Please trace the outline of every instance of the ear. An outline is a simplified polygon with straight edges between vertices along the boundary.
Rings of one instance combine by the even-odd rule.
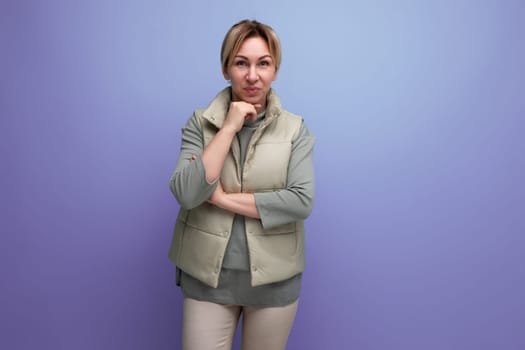
[[[225,79],[226,80],[231,80],[230,77],[229,73],[225,70],[223,68],[223,76]]]

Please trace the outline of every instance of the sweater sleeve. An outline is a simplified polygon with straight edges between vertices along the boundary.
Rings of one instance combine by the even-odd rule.
[[[186,209],[191,209],[201,204],[207,200],[215,190],[217,186],[217,180],[213,183],[207,183],[205,168],[201,156],[204,144],[200,125],[195,114],[188,120],[182,131],[182,137],[180,154],[174,172],[171,177],[169,183],[172,192],[181,206]],[[192,155],[197,158],[192,160]]]
[[[263,227],[267,229],[280,225],[306,219],[309,215],[313,207],[314,189],[313,148],[315,139],[309,132],[306,126],[303,122],[297,136],[292,143],[292,151],[288,168],[288,172],[287,185],[285,189],[272,192],[259,192],[254,194],[257,207]]]

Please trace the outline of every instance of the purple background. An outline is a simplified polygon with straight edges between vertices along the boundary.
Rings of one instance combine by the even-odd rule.
[[[223,85],[218,55],[223,36],[232,23],[244,18],[255,18],[272,25],[282,38],[284,60],[276,87],[286,108],[304,116],[316,140],[317,197],[314,211],[307,223],[307,267],[300,307],[287,349],[410,349],[525,349],[525,204],[525,135],[525,6],[523,1],[327,1],[314,5],[307,2],[263,1],[19,1],[11,0],[0,4],[0,140],[1,146],[0,349],[180,349],[181,294],[174,284],[174,268],[166,257],[178,205],[167,187],[178,153],[181,128],[195,107],[204,107]]]

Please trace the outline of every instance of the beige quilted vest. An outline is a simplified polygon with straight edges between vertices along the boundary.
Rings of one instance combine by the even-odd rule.
[[[234,142],[225,161],[221,175],[221,181],[225,192],[260,192],[281,190],[286,187],[288,165],[291,153],[292,141],[300,128],[303,119],[282,109],[277,95],[271,89],[267,98],[268,104],[265,118],[254,133],[248,146],[242,175],[239,161],[240,153],[238,143]],[[217,287],[223,259],[230,235],[234,217],[233,213],[205,202],[192,210],[180,209],[169,254],[170,259],[182,270],[210,286]],[[294,222],[269,229],[263,229],[260,220],[246,217],[245,220],[252,286],[262,285],[287,279],[304,270],[304,225],[302,221]],[[228,109],[231,93],[227,87],[215,98],[206,110],[197,110],[195,113],[202,127],[203,137],[206,146],[222,125]]]

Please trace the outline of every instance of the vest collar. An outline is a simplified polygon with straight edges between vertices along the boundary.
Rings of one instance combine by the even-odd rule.
[[[203,113],[203,117],[218,128],[221,128],[226,117],[231,101],[231,87],[227,87],[219,92],[211,102]],[[279,116],[281,112],[281,104],[279,98],[274,89],[270,89],[267,95],[267,106],[264,124],[268,124],[275,118]]]

